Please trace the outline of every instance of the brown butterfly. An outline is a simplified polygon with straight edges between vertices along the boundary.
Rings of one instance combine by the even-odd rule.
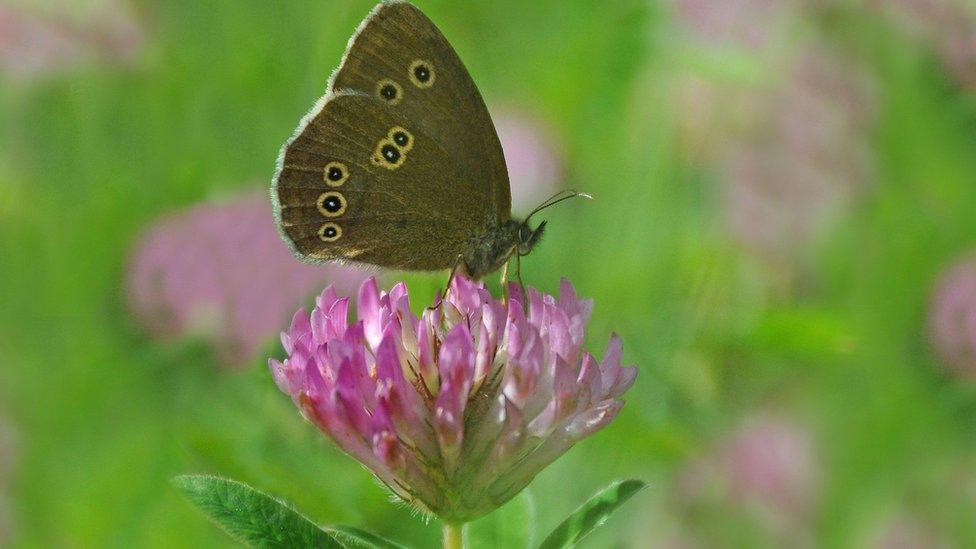
[[[545,221],[534,228],[512,217],[508,171],[496,131],[480,93],[457,54],[436,26],[417,8],[404,1],[386,1],[376,7],[355,32],[339,67],[331,77],[326,95],[317,102],[282,148],[271,190],[278,227],[298,258],[307,262],[350,261],[403,270],[459,269],[476,278],[497,270],[511,258],[529,254],[544,233]],[[553,196],[535,211],[581,193],[569,191]]]

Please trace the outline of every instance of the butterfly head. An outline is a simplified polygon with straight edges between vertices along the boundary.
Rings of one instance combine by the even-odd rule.
[[[490,229],[484,233],[475,236],[470,240],[463,257],[465,266],[469,275],[475,278],[479,278],[502,267],[509,259],[516,255],[522,256],[528,254],[539,241],[544,231],[545,221],[533,230],[527,221],[511,219]]]
[[[516,252],[520,255],[526,255],[532,251],[543,235],[546,225],[546,221],[541,222],[535,229],[531,228],[527,220],[519,224],[517,232],[517,239]]]
[[[463,255],[464,265],[468,274],[474,278],[479,278],[502,267],[512,256],[523,256],[529,254],[539,242],[544,233],[546,225],[545,220],[533,229],[530,223],[532,217],[539,212],[565,200],[579,197],[593,199],[590,195],[572,190],[562,191],[551,197],[533,211],[522,221],[511,219],[481,234],[473,235]]]

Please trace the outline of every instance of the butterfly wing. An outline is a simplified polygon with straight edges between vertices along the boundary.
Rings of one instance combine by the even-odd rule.
[[[301,259],[312,262],[343,260],[408,270],[436,270],[450,268],[471,237],[490,222],[490,190],[478,184],[454,162],[450,152],[422,126],[384,102],[353,90],[327,95],[303,121],[297,133],[284,147],[271,193],[280,230]]]
[[[511,210],[509,180],[503,152],[496,131],[481,95],[469,73],[451,45],[430,19],[408,2],[393,1],[380,4],[364,21],[352,39],[344,58],[331,83],[332,91],[351,89],[373,96],[389,105],[438,141],[475,184],[490,189],[492,210],[500,224],[509,219]]]

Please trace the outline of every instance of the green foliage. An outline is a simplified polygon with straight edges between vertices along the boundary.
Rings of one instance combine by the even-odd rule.
[[[598,527],[604,524],[612,513],[636,493],[646,487],[645,482],[634,480],[628,480],[615,482],[589,499],[554,529],[540,545],[540,549],[555,549],[573,547]]]
[[[234,537],[252,546],[272,548],[305,547],[340,548],[344,547],[335,538],[283,502],[239,482],[208,475],[188,475],[174,478],[174,484],[214,522]],[[359,539],[356,535],[348,534],[350,538]]]
[[[515,549],[532,547],[534,539],[537,519],[536,510],[536,504],[529,490],[523,490],[521,493],[500,508],[484,517],[471,523],[466,526],[466,538],[469,549],[489,549],[502,547]]]
[[[360,549],[404,549],[401,545],[359,528],[339,525],[321,528],[286,503],[240,482],[209,475],[184,475],[173,478],[173,484],[214,522],[234,537],[254,547],[326,547]],[[466,545],[472,549],[503,547],[515,549],[532,546],[535,526],[535,506],[529,491],[524,492],[496,511],[466,527]],[[540,549],[555,549],[574,546],[595,529],[603,524],[617,508],[646,486],[642,481],[628,480],[614,483],[589,499],[559,525],[540,545]]]
[[[342,542],[344,546],[350,549],[404,549],[404,546],[383,538],[379,536],[361,529],[354,527],[339,525],[325,527],[325,530],[333,534],[335,538]]]
[[[261,492],[243,483],[210,475],[183,475],[173,478],[174,485],[215,523],[234,537],[250,545],[258,547],[302,547],[364,549],[404,549],[403,546],[360,528],[341,525],[320,527],[284,502]]]

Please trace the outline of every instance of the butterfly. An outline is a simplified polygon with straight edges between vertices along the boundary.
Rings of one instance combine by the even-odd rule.
[[[281,150],[270,192],[280,233],[298,258],[312,264],[333,261],[363,263],[392,269],[418,271],[459,270],[477,279],[532,251],[544,233],[545,221],[532,229],[528,221],[512,218],[509,178],[500,142],[482,96],[454,49],[430,19],[407,1],[384,1],[369,14],[352,37],[338,69],[332,74],[325,96],[319,99]],[[533,212],[581,193],[566,191],[551,198]]]

